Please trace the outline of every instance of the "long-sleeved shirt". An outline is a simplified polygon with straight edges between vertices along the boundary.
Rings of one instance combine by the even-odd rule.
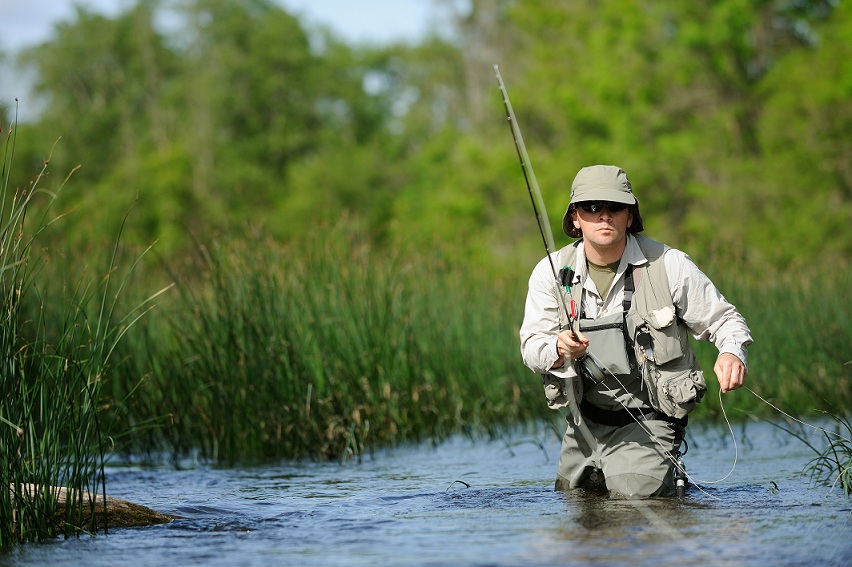
[[[678,314],[687,326],[695,339],[711,341],[719,352],[733,354],[746,364],[748,346],[752,343],[752,337],[744,319],[734,306],[724,298],[712,282],[684,252],[670,247],[663,256],[672,299]],[[537,265],[530,276],[523,323],[520,329],[521,354],[524,362],[530,369],[539,374],[549,373],[561,378],[573,377],[577,374],[570,363],[556,369],[551,368],[559,358],[556,348],[557,335],[560,330],[560,309],[557,298],[558,289],[549,260],[546,256]],[[588,272],[583,242],[578,246],[574,268],[574,283],[583,282],[583,309],[586,316],[593,319],[622,309],[624,294],[624,275],[628,264],[638,268],[648,262],[634,237],[630,235],[615,277],[603,300]],[[553,253],[554,266],[559,253]]]

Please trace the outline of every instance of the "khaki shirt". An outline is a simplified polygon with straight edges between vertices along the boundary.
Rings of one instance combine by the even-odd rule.
[[[734,306],[723,297],[712,282],[683,251],[669,248],[663,257],[672,299],[678,313],[689,329],[694,339],[711,341],[719,352],[734,354],[746,365],[747,349],[752,342],[752,337],[744,319]],[[561,378],[577,376],[571,364],[565,364],[560,368],[551,370],[552,365],[557,361],[556,342],[561,323],[567,326],[567,318],[560,311],[556,294],[557,288],[550,262],[546,256],[537,265],[530,276],[523,323],[520,329],[521,354],[525,365],[538,374],[549,373]],[[604,301],[588,274],[583,243],[578,246],[574,268],[575,272],[574,284],[583,283],[583,308],[587,318],[595,318],[622,309],[624,293],[624,275],[627,265],[641,266],[648,262],[634,237],[629,234],[626,248],[614,279]],[[558,271],[559,253],[552,253],[553,264]]]

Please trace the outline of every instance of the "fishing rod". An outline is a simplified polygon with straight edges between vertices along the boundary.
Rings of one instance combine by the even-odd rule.
[[[559,287],[562,283],[559,277],[551,254],[555,247],[552,231],[549,223],[545,206],[516,118],[497,64],[493,66],[501,94],[522,170],[539,229],[547,255],[552,274]],[[560,330],[564,329],[562,319],[563,313],[568,319],[570,327],[576,316],[576,309],[569,310],[560,292],[556,295],[559,303],[559,322]]]
[[[559,325],[560,331],[564,329],[563,320],[563,313],[568,321],[568,327],[576,341],[577,337],[572,325],[577,318],[576,304],[572,298],[567,306],[565,302],[560,287],[568,284],[561,280],[557,272],[552,255],[555,245],[545,206],[513,109],[497,64],[493,67],[503,101],[521,167],[531,200],[551,270],[557,286],[557,299],[559,306]],[[577,376],[566,379],[565,393],[574,422],[591,448],[596,446],[596,442],[582,418],[577,401],[574,384]]]

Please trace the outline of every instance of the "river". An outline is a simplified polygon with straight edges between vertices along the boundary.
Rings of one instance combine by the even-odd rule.
[[[557,493],[552,490],[560,440],[544,426],[537,432],[528,430],[492,440],[458,436],[435,446],[427,444],[378,451],[359,462],[333,463],[302,462],[226,469],[191,462],[180,468],[113,464],[108,469],[108,494],[182,517],[169,524],[142,528],[114,529],[105,534],[15,546],[0,552],[0,565],[19,566],[269,566],[475,566],[628,565],[633,567],[669,565],[842,566],[852,565],[852,506],[839,488],[814,483],[804,471],[816,454],[799,440],[766,422],[735,426],[733,439],[726,427],[692,425],[688,432],[687,469],[695,483],[682,501],[674,498],[627,501],[580,493]],[[823,436],[814,433],[813,442],[820,443]]]

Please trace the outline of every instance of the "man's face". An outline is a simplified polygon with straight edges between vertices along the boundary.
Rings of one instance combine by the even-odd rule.
[[[633,216],[625,205],[598,201],[598,202],[580,202],[572,215],[573,225],[581,230],[585,241],[601,251],[616,248],[623,245],[626,239],[627,231],[633,220]],[[613,212],[610,207],[621,210]]]

